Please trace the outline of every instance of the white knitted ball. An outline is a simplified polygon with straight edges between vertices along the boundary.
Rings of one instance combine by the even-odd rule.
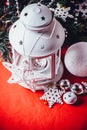
[[[68,48],[68,50],[66,52],[64,60],[65,64],[66,67],[69,72],[76,76],[85,77],[87,76],[87,42],[79,42],[75,44],[74,44]]]

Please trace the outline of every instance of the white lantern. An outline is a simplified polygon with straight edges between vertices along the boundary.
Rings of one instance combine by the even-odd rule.
[[[64,29],[60,23],[54,18],[53,17],[51,12],[47,7],[47,6],[40,4],[36,3],[27,6],[23,9],[20,15],[20,17],[12,26],[9,32],[9,39],[12,46],[13,59],[13,63],[11,64],[6,62],[2,63],[12,72],[12,75],[8,81],[8,82],[13,83],[17,83],[24,87],[29,89],[33,91],[38,90],[43,90],[46,86],[47,88],[47,84],[51,82],[57,82],[61,77],[63,73],[63,66],[61,60],[61,47],[63,44],[65,38],[65,34]]]

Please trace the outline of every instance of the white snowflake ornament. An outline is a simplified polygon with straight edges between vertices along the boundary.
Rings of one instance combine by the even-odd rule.
[[[40,96],[41,101],[42,100],[47,100],[48,104],[49,104],[49,108],[50,108],[55,104],[53,103],[58,103],[63,104],[61,97],[65,91],[60,90],[55,86],[49,88],[48,89],[41,98]]]
[[[69,14],[70,8],[71,7],[63,8],[65,7],[61,7],[61,6],[58,2],[56,9],[54,11],[54,15],[57,17],[62,18],[65,22],[67,17],[73,18],[73,15]]]
[[[81,14],[84,19],[87,19],[87,1],[84,2],[80,4],[75,5],[78,7],[75,9],[75,14],[77,15]]]

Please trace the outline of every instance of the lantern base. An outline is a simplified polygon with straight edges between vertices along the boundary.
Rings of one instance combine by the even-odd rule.
[[[61,61],[58,71],[57,69],[57,74],[56,74],[54,79],[46,79],[48,80],[44,79],[46,80],[41,80],[40,82],[40,80],[35,83],[31,83],[30,85],[25,84],[24,82],[18,83],[19,84],[24,87],[31,90],[31,91],[35,92],[37,90],[45,90],[47,87],[49,83],[51,83],[58,82],[61,78],[63,74],[63,70],[64,71],[62,62]]]

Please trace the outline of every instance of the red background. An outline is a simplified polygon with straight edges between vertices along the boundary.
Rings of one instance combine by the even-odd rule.
[[[43,91],[32,92],[29,90],[24,88],[17,84],[8,84],[7,81],[11,75],[11,74],[0,62],[0,130],[87,130],[87,97],[86,93],[85,95],[78,96],[78,100],[76,104],[72,105],[68,105],[64,103],[63,105],[57,103],[50,109],[45,103],[45,102],[40,100],[39,98],[43,95]],[[71,82],[72,83],[77,82],[81,83],[83,81],[87,81],[87,78],[82,78],[76,77],[72,75],[65,69],[64,72],[64,74],[62,78],[66,78],[70,80]],[[63,57],[65,53],[66,49],[64,48],[63,47],[62,56],[62,60],[63,62]]]

